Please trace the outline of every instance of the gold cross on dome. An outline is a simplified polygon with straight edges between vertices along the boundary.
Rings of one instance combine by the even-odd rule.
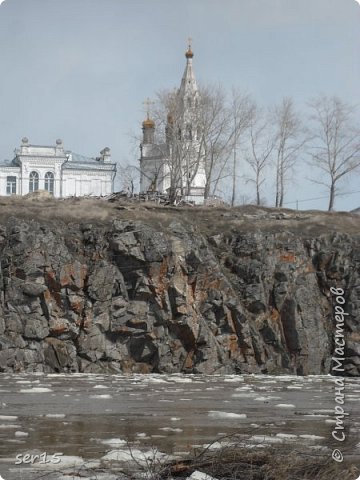
[[[145,109],[147,116],[148,120],[150,117],[150,107],[156,103],[152,101],[151,100],[149,97],[144,101],[142,102],[145,107]]]
[[[190,37],[188,37],[188,46],[189,50],[191,50],[192,42],[193,39]]]

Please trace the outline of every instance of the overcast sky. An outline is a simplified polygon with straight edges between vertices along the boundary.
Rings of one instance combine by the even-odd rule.
[[[14,149],[26,135],[33,144],[53,144],[58,137],[63,139],[65,148],[84,155],[96,156],[105,145],[111,148],[114,160],[124,164],[137,162],[131,135],[139,133],[144,115],[142,103],[146,97],[154,97],[157,90],[179,86],[185,63],[184,53],[189,35],[193,38],[194,67],[197,78],[203,84],[221,83],[225,88],[238,87],[252,94],[260,104],[269,105],[278,102],[285,96],[292,96],[299,109],[303,109],[307,99],[321,93],[338,96],[351,103],[360,105],[360,6],[353,0],[63,0],[6,0],[0,7],[0,159],[12,158]],[[327,195],[323,189],[299,179],[286,196],[288,202]],[[336,208],[346,210],[360,206],[360,193],[339,197]],[[359,174],[354,174],[343,186],[343,192],[360,190]],[[326,199],[299,204],[301,208],[326,208]],[[269,181],[269,203],[272,201]]]

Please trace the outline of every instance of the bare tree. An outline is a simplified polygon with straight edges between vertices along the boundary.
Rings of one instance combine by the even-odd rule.
[[[255,186],[256,194],[256,205],[262,205],[261,189],[265,181],[264,174],[274,148],[274,140],[270,130],[269,120],[264,113],[257,107],[249,128],[250,137],[247,152],[245,159],[251,169],[252,176],[248,177],[246,181],[251,183]]]
[[[168,185],[169,199],[171,203],[175,202],[178,196],[189,195],[193,181],[201,166],[203,147],[203,138],[197,129],[198,113],[199,108],[193,106],[194,124],[188,129],[184,122],[183,113],[184,106],[178,97],[176,89],[172,91],[162,91],[157,94],[157,103],[153,115],[158,129],[160,128],[163,135],[161,142],[164,147],[163,166],[163,173],[167,180]]]
[[[326,186],[329,190],[329,199],[328,210],[333,211],[336,196],[338,183],[356,169],[360,167],[360,131],[358,127],[355,127],[354,116],[355,108],[335,96],[330,97],[324,96],[320,96],[309,103],[312,110],[311,116],[313,137],[311,152],[311,164],[319,169],[326,174],[329,180],[322,181],[311,179],[316,183]]]
[[[234,206],[236,201],[236,187],[237,189],[239,154],[238,156],[239,145],[243,137],[243,136],[250,126],[256,109],[255,103],[248,94],[244,94],[233,88],[230,106],[230,113],[232,121],[232,130],[231,134],[233,159],[232,160],[232,187],[231,206]]]
[[[158,97],[158,109],[155,115],[157,124],[162,125],[166,133],[166,140],[169,145],[167,163],[170,181],[170,192],[174,191],[181,186],[181,194],[188,194],[191,188],[192,183],[199,170],[203,170],[205,178],[204,198],[216,192],[221,180],[230,175],[233,175],[233,192],[232,205],[235,201],[235,191],[237,183],[237,171],[238,161],[236,152],[239,141],[245,130],[249,126],[253,103],[248,95],[234,91],[230,103],[221,86],[201,86],[199,90],[198,100],[193,112],[194,125],[192,131],[184,131],[184,123],[182,117],[182,106],[177,100],[176,92],[159,92]],[[233,157],[232,174],[225,170]],[[168,119],[164,123],[164,118]]]
[[[282,101],[282,103],[274,108],[272,114],[272,120],[274,128],[274,145],[276,173],[276,190],[275,207],[282,207],[283,205],[286,187],[290,179],[290,175],[294,167],[299,152],[304,146],[307,140],[304,133],[299,115],[295,110],[292,99],[286,96]]]
[[[121,186],[122,190],[126,191],[128,195],[132,197],[135,193],[136,185],[139,181],[140,171],[136,166],[131,165],[127,165],[124,167],[119,165],[119,176],[121,180]]]
[[[226,162],[230,136],[229,131],[230,124],[229,114],[226,107],[226,98],[222,87],[207,87],[201,89],[201,96],[199,114],[199,131],[202,138],[202,144],[205,163],[205,186],[204,197],[207,198],[216,190],[216,186],[222,175],[223,169]]]

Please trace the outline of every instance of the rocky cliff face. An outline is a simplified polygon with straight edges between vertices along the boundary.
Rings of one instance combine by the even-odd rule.
[[[346,319],[346,375],[358,375],[360,371],[360,238],[354,233],[341,233],[331,225],[331,216],[322,219],[323,227],[315,228],[318,220],[312,219],[312,229],[304,216],[260,210],[250,214],[237,211],[198,210],[195,215],[186,211],[150,210],[140,215],[135,210],[115,213],[105,221],[89,223],[50,222],[20,217],[3,218],[0,230],[1,259],[0,346],[0,371],[110,372],[129,371],[136,372],[275,373],[316,374],[330,372],[334,345],[334,318],[331,286],[344,289]],[[355,232],[360,220],[354,216],[349,220]]]

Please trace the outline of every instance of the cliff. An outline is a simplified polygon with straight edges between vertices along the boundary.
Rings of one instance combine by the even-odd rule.
[[[345,370],[347,375],[360,375],[360,253],[359,216],[346,213],[299,212],[258,208],[172,208],[113,203],[98,200],[38,201],[1,199],[0,227],[1,287],[0,318],[0,371],[133,372],[275,373],[310,374],[330,373],[334,350],[334,299],[330,291],[331,286],[344,289],[346,320]]]

